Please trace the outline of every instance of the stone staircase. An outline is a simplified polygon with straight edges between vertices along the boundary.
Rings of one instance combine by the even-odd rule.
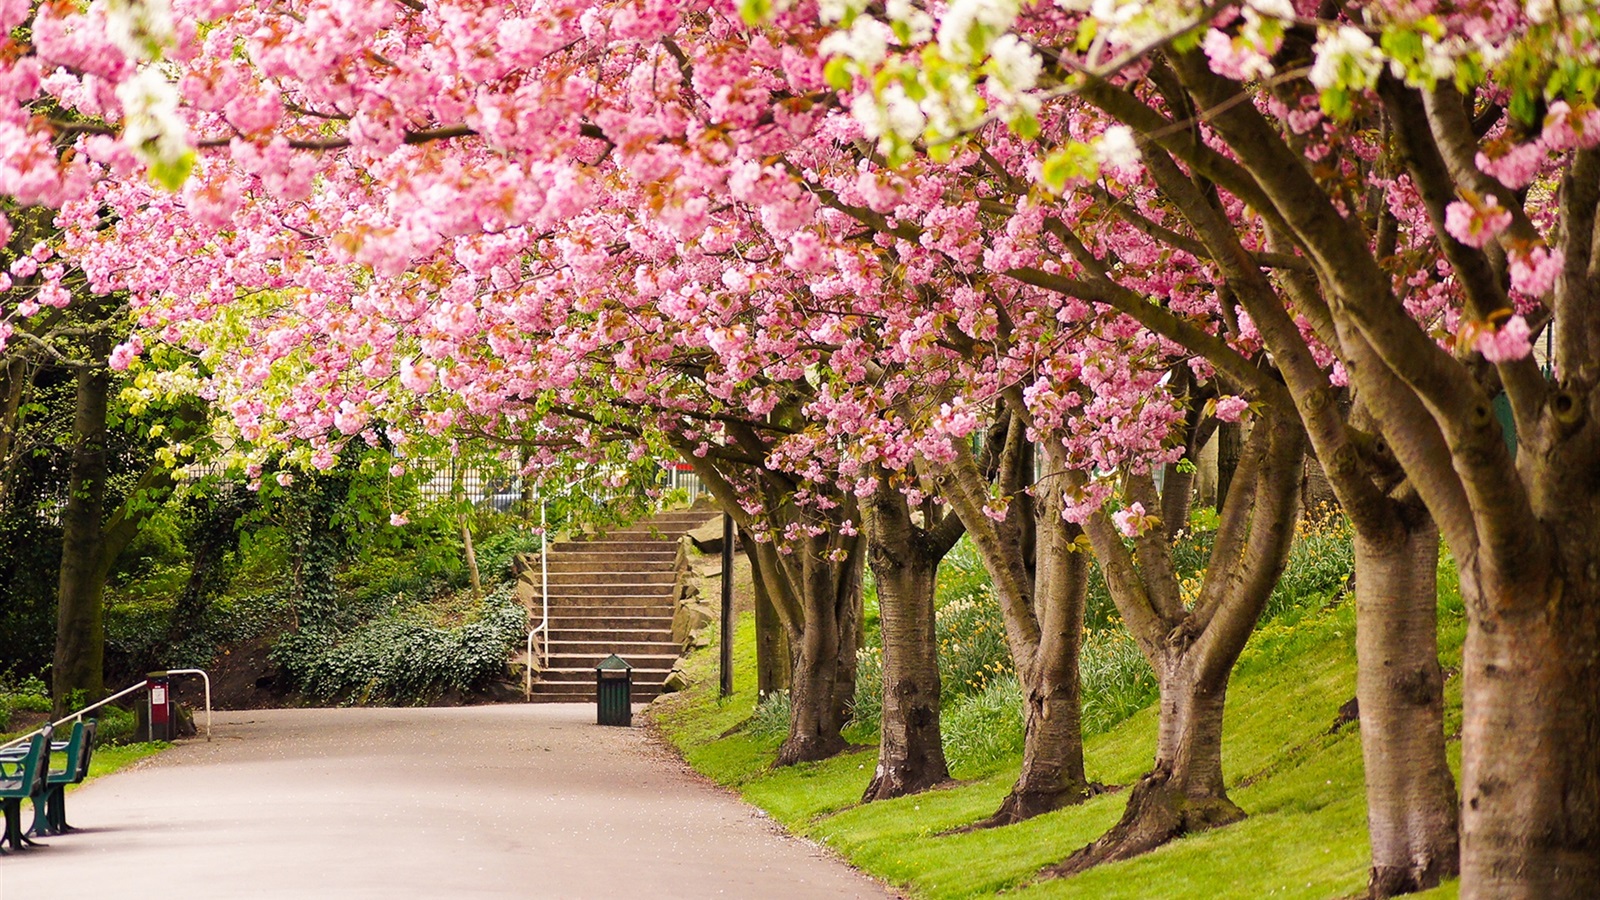
[[[536,674],[532,689],[532,702],[595,702],[595,665],[614,652],[632,665],[633,700],[644,703],[656,697],[682,649],[672,638],[673,596],[678,537],[710,520],[716,513],[705,509],[663,512],[653,518],[596,538],[559,541],[549,546],[549,648],[547,668]],[[537,623],[540,614],[536,599],[530,622]]]

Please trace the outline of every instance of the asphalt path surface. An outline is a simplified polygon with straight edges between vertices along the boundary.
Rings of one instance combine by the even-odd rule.
[[[0,858],[0,898],[7,900],[90,895],[132,900],[167,898],[402,898],[511,897],[542,898],[887,898],[894,894],[814,844],[788,836],[751,806],[694,775],[641,728],[598,727],[588,705],[509,705],[434,709],[271,710],[216,714],[213,740],[192,739],[129,769],[88,783],[68,796],[67,819],[81,831],[43,840],[49,846]]]

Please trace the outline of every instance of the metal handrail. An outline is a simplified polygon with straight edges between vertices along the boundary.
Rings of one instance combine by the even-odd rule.
[[[534,668],[537,663],[541,672],[549,663],[549,596],[547,499],[543,492],[543,482],[541,478],[534,486],[540,507],[541,621],[528,631],[525,651],[527,660],[525,671],[525,699],[530,700]],[[672,488],[685,487],[692,505],[703,491],[698,477],[678,472],[675,467],[669,466],[663,469],[663,480]],[[570,482],[558,492],[557,496],[570,496],[594,477],[596,473]],[[541,635],[539,659],[534,656],[534,638]],[[681,485],[686,480],[687,486]]]
[[[45,727],[54,728],[66,723],[81,720],[84,715],[109,704],[123,697],[149,687],[149,677],[97,702],[74,712],[54,722],[0,745],[0,750],[21,744],[33,736],[44,731]],[[211,690],[209,676],[201,669],[179,669],[165,671],[166,676],[179,675],[200,675],[204,681],[206,710],[206,738],[208,742],[212,740],[212,723]]]
[[[52,728],[70,722],[80,720],[86,714],[125,696],[148,687],[148,678],[71,714],[46,726],[41,726],[33,731],[20,736],[0,745],[0,750],[15,746],[44,731],[46,727]]]
[[[525,673],[525,700],[531,701],[532,678],[535,661],[533,650],[533,643],[535,635],[541,634],[545,635],[540,644],[540,655],[544,658],[539,663],[541,672],[548,661],[548,557],[547,553],[548,543],[546,509],[546,503],[543,493],[541,480],[536,487],[540,502],[541,614],[541,621],[528,632],[527,641]]]
[[[176,675],[200,675],[204,682],[206,710],[206,739],[210,743],[212,736],[211,684],[207,673],[199,669],[180,669],[176,670],[169,670],[165,673],[169,676]]]

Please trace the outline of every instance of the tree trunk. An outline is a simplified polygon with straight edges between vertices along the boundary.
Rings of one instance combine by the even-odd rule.
[[[883,692],[878,765],[863,797],[863,803],[915,793],[946,781],[949,776],[940,733],[941,690],[935,627],[935,574],[943,551],[931,546],[925,533],[913,524],[905,496],[882,476],[867,520],[869,559],[877,582],[883,650]]]
[[[105,486],[109,463],[106,442],[107,411],[111,379],[106,369],[86,368],[78,372],[73,432],[74,439],[67,502],[62,514],[63,550],[59,580],[58,623],[52,689],[57,715],[64,714],[75,699],[97,701],[104,693],[104,621],[103,598],[106,563],[102,541]]]
[[[1600,882],[1600,690],[1600,570],[1592,527],[1553,541],[1559,545],[1561,571],[1531,573],[1527,580],[1493,579],[1476,571],[1469,560],[1462,567],[1462,593],[1474,615],[1465,646],[1461,846],[1461,895],[1464,900],[1574,900],[1593,897]]]
[[[1183,835],[1229,824],[1244,819],[1246,814],[1227,796],[1221,765],[1221,740],[1227,678],[1207,679],[1196,676],[1201,667],[1192,650],[1172,652],[1160,675],[1160,720],[1155,766],[1134,786],[1122,818],[1104,836],[1075,853],[1050,873],[1068,876],[1097,865],[1138,856]]]
[[[856,652],[860,639],[862,562],[860,553],[852,553],[842,562],[825,558],[829,544],[826,535],[798,541],[791,571],[803,610],[802,621],[788,628],[793,662],[790,681],[791,723],[790,733],[779,749],[775,765],[780,766],[829,758],[848,746],[841,734],[855,690]]]
[[[1019,778],[997,812],[982,824],[998,826],[1023,821],[1036,815],[1084,801],[1090,792],[1084,765],[1081,724],[1080,653],[1086,601],[1090,554],[1074,543],[1081,531],[1062,520],[1062,495],[1060,479],[1048,479],[1036,490],[1037,518],[1034,599],[1040,638],[1029,665],[1018,666],[1018,676],[1024,695],[1024,752]]]
[[[1437,527],[1424,510],[1408,509],[1391,539],[1378,541],[1356,536],[1357,688],[1372,854],[1368,894],[1378,899],[1427,889],[1456,874],[1458,867],[1458,812],[1454,781],[1446,760],[1443,727],[1443,674],[1438,661],[1436,585],[1439,540]]]
[[[956,459],[949,463],[930,463],[955,514],[962,520],[991,578],[1004,619],[1006,640],[1024,696],[1024,757],[1016,784],[995,814],[971,827],[980,828],[1011,824],[1085,799],[1088,793],[1082,760],[1081,709],[1078,685],[1078,660],[1087,578],[1087,559],[1078,559],[1061,514],[1065,477],[1054,475],[1033,485],[1034,499],[1024,492],[1033,478],[1032,449],[1019,414],[1015,413],[998,449],[995,481],[1011,500],[1004,518],[995,522],[985,510],[990,498],[990,484],[967,447],[955,443]],[[1043,441],[1047,471],[1058,473],[1067,470],[1053,437]]]
[[[1287,562],[1298,501],[1305,438],[1297,420],[1271,415],[1254,424],[1223,509],[1222,519],[1197,596],[1190,603],[1183,597],[1164,532],[1141,531],[1132,538],[1132,553],[1104,508],[1090,516],[1085,526],[1116,606],[1157,677],[1159,693],[1158,737],[1154,765],[1133,789],[1123,816],[1107,833],[1063,862],[1053,873],[1067,876],[1094,866],[1143,854],[1182,835],[1239,821],[1245,813],[1227,797],[1221,764],[1223,712],[1229,676]],[[1156,502],[1150,476],[1131,473],[1124,481],[1124,496],[1150,507]]]
[[[1163,470],[1163,483],[1161,495],[1161,516],[1169,541],[1187,526],[1194,492],[1195,470],[1194,463],[1186,456],[1178,462],[1166,464]]]
[[[804,633],[790,635],[791,645],[801,648],[795,655],[790,684],[791,717],[789,734],[779,749],[775,765],[782,766],[828,758],[844,750],[846,743],[840,733],[846,721],[847,710],[844,704],[836,702],[840,677],[840,643],[836,623],[808,623]]]
[[[464,555],[474,600],[479,600],[482,596],[482,583],[469,518],[464,515],[461,520],[461,533],[463,541]]]
[[[1219,514],[1223,511],[1235,474],[1240,462],[1243,444],[1243,425],[1238,422],[1222,422],[1216,430],[1217,448],[1217,493],[1216,508]]]
[[[754,553],[747,551],[752,577],[756,640],[758,698],[764,698],[773,693],[787,689],[789,685],[789,676],[793,663],[790,653],[787,633],[784,629],[771,593],[762,576],[760,566],[756,564]],[[755,546],[754,540],[741,530],[740,539],[741,547],[750,548]],[[725,573],[723,577],[731,577],[731,573]]]

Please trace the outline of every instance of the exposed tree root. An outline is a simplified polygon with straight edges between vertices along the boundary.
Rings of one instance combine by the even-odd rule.
[[[1224,795],[1204,797],[1191,796],[1171,785],[1169,772],[1158,770],[1145,776],[1132,790],[1126,810],[1117,824],[1098,840],[1074,853],[1066,861],[1045,871],[1046,877],[1061,877],[1073,875],[1102,864],[1131,858],[1151,851],[1181,836],[1231,824],[1245,818],[1245,813]]]

